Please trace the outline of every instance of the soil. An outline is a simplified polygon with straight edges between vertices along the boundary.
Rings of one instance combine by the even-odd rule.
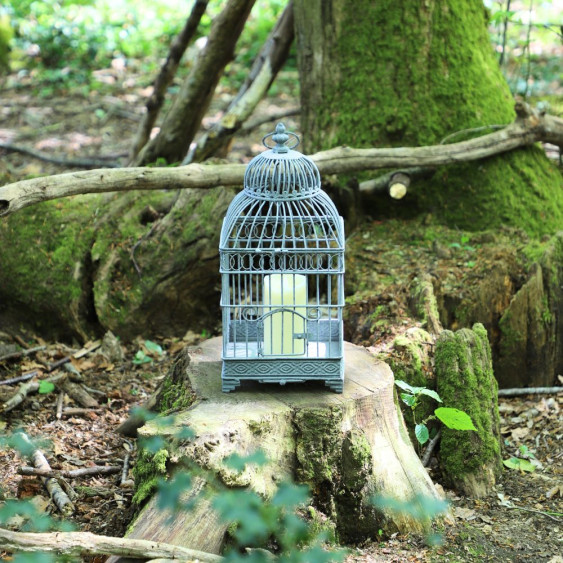
[[[521,562],[536,561],[563,562],[563,394],[502,398],[499,402],[504,450],[503,459],[527,457],[534,467],[534,472],[505,468],[494,492],[484,499],[465,498],[448,489],[444,493],[452,505],[448,517],[437,527],[442,543],[430,548],[424,538],[396,536],[379,540],[375,529],[373,541],[351,547],[347,562],[404,561],[462,561]],[[57,392],[29,395],[22,404],[0,417],[0,433],[22,428],[31,436],[46,440],[42,448],[53,469],[75,469],[96,464],[121,466],[128,448],[133,449],[132,466],[135,458],[135,442],[116,433],[117,426],[126,419],[131,408],[144,402],[157,388],[180,348],[197,343],[198,335],[189,334],[170,339],[152,339],[163,348],[162,354],[145,343],[144,335],[123,347],[124,360],[112,360],[95,351],[71,363],[102,407],[98,410],[56,418]],[[34,76],[10,76],[0,106],[1,117],[0,142],[23,145],[37,151],[69,158],[103,158],[123,165],[139,121],[150,78],[118,63],[95,74],[99,86],[84,93],[63,85],[45,92],[34,84]],[[136,508],[132,503],[131,469],[126,475],[99,476],[70,480],[75,489],[82,484],[96,489],[81,490],[75,502],[76,509],[70,520],[79,530],[122,537]],[[39,379],[65,372],[64,366],[49,372],[46,366],[81,349],[86,344],[44,342],[40,335],[21,331],[9,334],[0,332],[0,382],[33,370]],[[33,498],[39,507],[59,517],[38,477],[21,477],[16,470],[26,462],[14,451],[5,447],[0,450],[0,492],[6,498]],[[68,167],[49,163],[23,153],[0,150],[0,179],[6,184],[33,175],[67,172]],[[235,141],[228,159],[246,162],[259,148],[258,140],[272,128],[270,123]],[[277,95],[261,103],[259,112],[266,115],[295,103],[294,97]],[[11,350],[44,345],[46,349],[17,360],[1,359]],[[370,332],[363,341],[371,347],[397,333],[397,329],[388,327],[380,335]],[[224,88],[214,103],[210,118],[203,124],[208,126],[232,92]],[[440,483],[441,475],[438,458],[432,458],[429,471],[434,481]],[[0,385],[0,404],[18,389],[17,385]],[[389,288],[390,295],[381,297],[382,303],[394,302],[399,310],[406,305]],[[293,129],[298,125],[293,117],[284,121]],[[400,315],[402,330],[411,323]],[[66,397],[64,407],[78,406]]]

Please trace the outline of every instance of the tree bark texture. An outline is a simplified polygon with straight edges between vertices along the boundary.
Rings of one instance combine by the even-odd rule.
[[[174,78],[181,59],[187,47],[195,33],[208,4],[208,0],[196,0],[184,27],[172,43],[168,56],[154,83],[153,91],[146,103],[146,110],[131,149],[130,160],[134,159],[148,140],[164,101],[166,90]]]
[[[360,540],[373,537],[379,528],[385,532],[421,530],[425,524],[407,515],[382,512],[371,504],[370,498],[375,494],[406,500],[418,494],[438,498],[434,487],[412,447],[394,396],[393,374],[387,365],[377,361],[364,350],[350,344],[345,345],[346,371],[343,395],[337,395],[314,383],[283,386],[249,383],[233,394],[221,393],[221,338],[213,338],[191,351],[183,382],[177,376],[175,385],[164,384],[172,396],[189,386],[195,397],[190,407],[179,410],[173,426],[160,424],[158,418],[138,430],[143,437],[158,435],[165,438],[169,461],[166,470],[172,473],[188,461],[209,470],[227,487],[248,487],[269,498],[276,489],[275,483],[294,478],[311,486],[315,506],[335,521],[341,538],[345,540]],[[211,508],[208,497],[194,509],[175,517],[173,526],[165,526],[168,516],[156,510],[156,499],[153,495],[130,529],[130,537],[169,542],[217,553],[221,549],[228,523],[219,521]],[[259,448],[263,450],[270,463],[260,467],[248,467],[241,473],[224,467],[223,459],[235,452],[244,457]],[[141,461],[140,472],[145,478],[137,481],[138,491],[148,491],[145,479],[154,479],[155,460],[150,458]],[[177,430],[186,426],[190,427],[196,436],[189,441],[173,442]]]
[[[345,174],[387,168],[407,168],[415,166],[433,167],[452,163],[478,160],[533,144],[541,140],[563,145],[563,120],[549,115],[541,115],[524,104],[518,107],[519,115],[515,122],[499,131],[473,139],[452,144],[421,147],[410,147],[358,149],[347,147],[339,147],[311,155],[322,175]],[[115,191],[195,188],[208,189],[219,186],[240,186],[243,181],[245,166],[241,164],[203,165],[194,163],[187,166],[175,168],[141,168],[105,169],[68,173],[55,176],[30,179],[0,187],[0,217],[39,202],[86,193],[102,193]],[[548,223],[545,232],[551,227]],[[443,190],[448,191],[445,184]]]
[[[252,113],[260,101],[264,97],[287,58],[294,36],[293,2],[291,0],[286,7],[257,57],[244,84],[219,121],[198,142],[190,161],[201,161],[214,155],[228,143]]]
[[[422,145],[436,144],[450,133],[491,124],[507,124],[514,118],[512,98],[490,44],[482,5],[472,0],[427,1],[409,0],[373,2],[366,0],[295,0],[296,32],[305,151],[309,152],[345,145],[356,147]],[[507,157],[490,159],[477,166],[470,164],[439,168],[431,179],[416,181],[400,204],[375,195],[362,197],[363,205],[378,217],[404,216],[430,212],[451,226],[482,229],[505,224],[522,227],[535,234],[555,231],[563,222],[563,197],[561,174],[537,148],[512,153]]]
[[[140,165],[154,162],[159,158],[164,158],[169,164],[181,161],[185,156],[206,112],[224,68],[233,58],[235,45],[240,35],[255,0],[229,0],[223,10],[213,21],[206,43],[194,65],[193,69],[183,83],[169,111],[165,117],[158,135],[147,144],[139,154],[134,163]]]

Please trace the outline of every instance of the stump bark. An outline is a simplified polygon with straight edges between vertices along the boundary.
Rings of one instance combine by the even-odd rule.
[[[377,494],[405,501],[419,495],[438,499],[438,493],[412,447],[395,397],[393,372],[386,364],[377,360],[364,349],[349,343],[345,343],[345,378],[343,394],[337,395],[315,383],[280,386],[247,382],[236,393],[221,393],[221,338],[213,338],[191,352],[184,371],[185,381],[196,401],[177,415],[174,424],[163,427],[156,418],[140,429],[139,434],[146,437],[158,435],[166,439],[168,461],[166,471],[169,475],[179,468],[195,463],[209,471],[227,487],[248,487],[267,497],[275,491],[277,483],[295,478],[311,487],[314,505],[335,522],[341,540],[350,541],[376,537],[380,529],[387,533],[420,531],[427,525],[407,515],[383,511],[374,507],[370,499]],[[130,528],[129,537],[163,541],[213,553],[221,552],[228,523],[220,522],[208,499],[174,517],[173,525],[167,524],[170,514],[157,509],[156,497],[152,496]],[[233,453],[250,454],[262,448],[269,461],[265,466],[247,468],[241,473],[226,469],[222,460]],[[188,425],[195,433],[194,439],[179,442],[173,438],[178,429]],[[198,477],[197,490],[210,485]],[[180,381],[176,365],[175,386]]]

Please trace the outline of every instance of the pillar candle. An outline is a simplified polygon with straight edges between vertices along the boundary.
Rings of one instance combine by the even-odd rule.
[[[307,298],[307,279],[306,275],[288,274],[272,274],[264,277],[263,289],[264,293],[264,315],[280,308],[290,309],[300,315],[287,311],[274,313],[264,318],[264,354],[269,355],[303,355],[305,351],[305,338],[295,338],[295,333],[302,334],[306,332],[305,322]]]

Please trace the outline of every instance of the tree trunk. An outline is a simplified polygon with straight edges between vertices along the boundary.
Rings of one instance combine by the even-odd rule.
[[[151,422],[138,431],[144,437],[159,435],[166,439],[166,452],[160,455],[160,465],[153,455],[146,456],[138,464],[137,500],[149,496],[159,473],[172,472],[185,460],[208,469],[227,487],[249,487],[268,497],[275,491],[275,483],[294,478],[311,486],[315,505],[335,522],[341,538],[346,541],[375,538],[380,528],[386,533],[422,530],[425,524],[407,515],[381,511],[373,506],[370,499],[376,493],[406,501],[417,494],[437,498],[434,487],[410,443],[394,394],[393,375],[387,365],[377,361],[364,350],[350,344],[345,345],[346,371],[343,395],[336,395],[314,383],[283,386],[249,383],[236,393],[221,393],[221,338],[213,338],[190,353],[190,361],[184,363],[184,377],[179,379],[177,367],[171,381],[165,380],[169,396],[174,397],[178,390],[190,388],[190,398],[177,414],[175,425],[167,427]],[[218,521],[207,499],[192,510],[175,517],[173,526],[166,525],[168,514],[156,510],[156,500],[153,496],[130,529],[130,537],[162,541],[211,552],[219,553],[228,523]],[[264,466],[238,473],[224,468],[223,459],[233,453],[247,455],[261,448],[270,462]],[[180,427],[189,426],[195,433],[195,438],[174,445],[171,439]],[[162,459],[176,459],[164,469]],[[201,481],[197,488],[207,486]]]
[[[135,165],[143,165],[164,158],[169,164],[181,161],[186,154],[212,98],[223,69],[233,57],[234,48],[255,0],[229,0],[222,12],[214,20],[205,46],[201,52],[191,72],[184,82],[162,124],[159,134],[146,145],[135,160]]]
[[[156,120],[164,101],[166,89],[172,81],[175,75],[181,59],[189,43],[192,39],[208,4],[208,0],[196,0],[186,24],[180,33],[174,40],[170,48],[170,52],[153,85],[153,91],[146,103],[146,110],[131,149],[130,156],[130,162],[134,159],[149,139],[152,128]]]
[[[183,161],[198,162],[217,154],[233,137],[252,113],[257,105],[267,92],[287,58],[294,36],[293,4],[290,0],[257,57],[243,85],[219,121],[198,142],[193,154]]]
[[[494,56],[486,29],[485,12],[481,3],[473,0],[426,1],[410,0],[376,2],[344,0],[295,0],[296,33],[301,89],[303,139],[306,152],[344,145],[357,147],[421,145],[436,144],[452,133],[485,125],[509,123],[514,118],[513,101]],[[431,213],[449,225],[478,230],[506,224],[525,228],[531,234],[552,234],[563,222],[563,197],[561,174],[550,164],[540,148],[529,148],[479,163],[442,167],[428,180],[413,181],[406,197],[397,202],[385,197],[365,199],[364,203],[375,217],[401,216],[410,217],[422,213]]]

